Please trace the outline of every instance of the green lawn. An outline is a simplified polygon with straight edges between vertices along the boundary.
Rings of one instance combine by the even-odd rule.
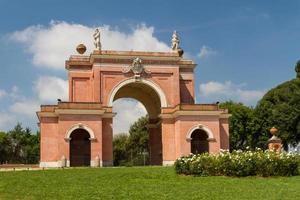
[[[280,177],[266,178],[256,177],[240,178],[218,177],[196,177],[177,175],[171,167],[134,167],[130,168],[100,168],[96,169],[90,168],[65,169],[37,171],[0,172],[0,199],[85,199],[118,199],[122,200],[127,199],[156,199],[231,199],[279,199],[300,199],[300,176],[292,177]]]

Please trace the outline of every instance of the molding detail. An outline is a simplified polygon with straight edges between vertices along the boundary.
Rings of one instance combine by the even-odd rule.
[[[196,125],[195,125],[191,128],[189,130],[186,136],[186,141],[189,142],[192,140],[191,136],[194,131],[198,129],[205,131],[208,137],[207,140],[210,141],[216,141],[216,139],[215,139],[212,131],[207,127],[202,124],[198,124]]]
[[[100,167],[102,162],[102,160],[98,159],[100,160],[94,159],[96,160],[91,160],[90,162],[90,166],[93,167]]]
[[[56,109],[55,112],[57,114],[70,114],[87,115],[103,115],[105,112],[105,110],[98,110],[94,109],[96,110],[79,109]]]
[[[40,162],[39,167],[44,168],[56,168],[61,167],[61,164],[57,161],[52,161],[48,162]]]
[[[74,125],[66,132],[65,137],[65,141],[70,141],[71,139],[70,135],[71,135],[74,130],[79,129],[83,129],[87,131],[89,133],[90,137],[89,139],[92,141],[96,140],[95,134],[94,133],[92,129],[86,125],[81,123],[79,123]]]
[[[139,83],[142,83],[149,86],[153,89],[155,90],[159,97],[161,102],[161,107],[167,107],[167,101],[166,96],[161,88],[155,83],[149,80],[143,79],[145,78],[140,78],[139,81]],[[120,89],[124,86],[128,84],[136,82],[136,79],[134,78],[129,78],[131,79],[127,79],[120,82],[113,88],[109,96],[108,102],[108,106],[111,107],[112,107],[113,101],[116,94],[119,90]]]

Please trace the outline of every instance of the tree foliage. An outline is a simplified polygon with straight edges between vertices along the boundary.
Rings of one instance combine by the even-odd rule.
[[[149,135],[147,127],[148,121],[148,117],[141,117],[130,127],[129,132],[128,148],[136,155],[142,152],[147,151],[148,153],[149,146],[148,148],[149,139]]]
[[[279,136],[282,140],[285,147],[289,144],[295,145],[300,142],[300,77],[286,82],[270,90],[259,102],[255,110],[256,122],[256,130],[254,134],[257,138],[262,137],[266,139],[270,137],[269,129],[274,126],[278,128],[279,132]]]
[[[127,142],[129,137],[126,133],[122,133],[115,136],[114,135],[113,142],[113,150],[114,162],[114,166],[124,165],[127,161]]]
[[[256,147],[267,148],[267,140],[271,137],[270,128],[274,126],[279,129],[279,136],[282,140],[284,147],[287,148],[288,144],[297,145],[300,141],[300,61],[298,61],[295,68],[297,74],[296,79],[291,80],[279,85],[267,92],[254,109],[246,106],[240,103],[235,103],[231,101],[220,104],[220,108],[227,108],[232,115],[229,120],[230,138],[230,149],[244,149],[248,146],[253,149]]]
[[[232,101],[228,101],[220,104],[220,108],[227,108],[231,116],[229,120],[230,144],[230,150],[238,149],[242,149],[242,150],[246,149],[247,145],[252,147],[252,139],[253,141],[252,135],[254,124],[254,109],[246,106],[241,103],[236,103]]]
[[[39,133],[33,134],[29,128],[23,128],[19,122],[12,130],[7,132],[8,133],[2,132],[0,132],[0,163],[28,163],[32,164],[34,163],[38,163],[39,159],[39,140],[40,136]]]
[[[145,161],[147,165],[149,161],[148,154],[149,156],[149,135],[148,130],[146,126],[148,123],[148,117],[146,116],[140,118],[130,126],[129,134],[120,134],[115,136],[113,142],[114,161],[114,165],[141,165],[145,164]]]

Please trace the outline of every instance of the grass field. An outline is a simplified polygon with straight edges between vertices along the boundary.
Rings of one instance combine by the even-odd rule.
[[[278,177],[268,178],[254,177],[240,178],[218,177],[196,177],[177,175],[172,167],[133,167],[131,168],[100,168],[96,169],[90,168],[64,169],[37,171],[0,172],[0,199],[102,199],[119,199],[121,200],[128,199],[132,200],[137,199],[200,199],[252,199],[289,199],[293,200],[300,199],[300,176],[292,177]]]

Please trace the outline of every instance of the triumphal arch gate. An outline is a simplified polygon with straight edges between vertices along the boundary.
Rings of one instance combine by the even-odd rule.
[[[112,51],[102,50],[99,36],[95,36],[95,50],[88,56],[82,54],[85,50],[85,46],[81,44],[77,49],[80,54],[70,56],[65,65],[69,80],[69,101],[60,101],[55,105],[41,105],[41,109],[37,114],[40,122],[41,140],[41,154],[40,167],[82,166],[111,166],[113,162],[113,134],[112,125],[115,114],[112,110],[113,103],[116,99],[127,97],[136,99],[144,105],[149,115],[149,122],[147,126],[149,133],[150,164],[155,165],[171,165],[178,157],[192,153],[200,153],[205,152],[216,153],[223,149],[229,149],[228,112],[220,109],[217,104],[195,104],[195,82],[194,71],[196,64],[191,60],[182,58],[183,52],[178,45],[179,41],[175,31],[172,41],[172,48],[167,52]]]

